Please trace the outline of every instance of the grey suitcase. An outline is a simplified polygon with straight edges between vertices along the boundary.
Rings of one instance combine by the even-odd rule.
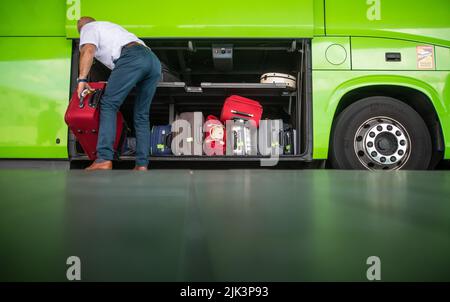
[[[203,153],[203,131],[204,117],[202,112],[185,112],[177,116],[175,121],[172,126],[172,130],[175,130],[174,137],[175,142],[172,147],[172,152],[176,155],[190,155],[201,156]],[[180,121],[186,121],[190,126],[190,133],[183,133],[183,139],[177,138],[179,134],[178,130],[179,130],[181,126]]]
[[[260,124],[258,134],[258,145],[259,153],[263,156],[274,156],[274,155],[278,156],[283,154],[283,147],[280,141],[280,133],[283,129],[283,120],[280,119],[276,120],[270,120],[266,119],[260,121]]]
[[[225,153],[229,156],[257,156],[257,132],[256,125],[252,126],[250,125],[250,121],[240,120],[234,120],[232,121],[227,121],[226,126],[227,124],[227,153]]]

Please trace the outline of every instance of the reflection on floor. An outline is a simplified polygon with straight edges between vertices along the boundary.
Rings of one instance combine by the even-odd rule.
[[[381,260],[381,280],[450,280],[450,171],[377,173],[316,170],[291,171],[277,170],[153,170],[147,173],[124,171],[89,173],[83,171],[2,169],[0,173],[0,280],[23,281],[66,280],[66,257],[77,256],[81,259],[82,281],[136,280],[141,281],[277,281],[366,280],[367,257],[378,256]]]

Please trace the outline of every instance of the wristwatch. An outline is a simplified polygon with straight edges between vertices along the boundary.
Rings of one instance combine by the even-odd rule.
[[[85,82],[86,84],[88,81],[88,79],[86,78],[77,78],[77,83]]]

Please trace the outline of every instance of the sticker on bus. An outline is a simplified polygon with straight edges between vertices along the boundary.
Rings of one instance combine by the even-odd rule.
[[[434,69],[434,47],[432,46],[417,46],[417,68],[420,70],[429,70]]]

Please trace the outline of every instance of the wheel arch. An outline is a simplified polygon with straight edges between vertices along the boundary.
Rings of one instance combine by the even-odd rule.
[[[337,116],[350,105],[365,98],[377,96],[394,98],[406,104],[415,110],[424,120],[432,139],[433,155],[430,167],[434,167],[444,156],[445,148],[445,139],[438,112],[446,112],[448,109],[433,88],[424,82],[411,78],[394,76],[390,77],[382,76],[374,76],[355,79],[343,84],[334,91],[336,91],[334,99],[336,101],[330,103],[327,111],[333,115],[332,123],[328,145],[330,153],[331,147],[331,142]]]

